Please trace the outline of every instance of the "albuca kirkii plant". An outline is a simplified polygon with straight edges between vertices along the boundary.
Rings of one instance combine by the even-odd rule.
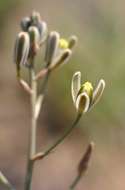
[[[29,94],[31,105],[31,124],[29,138],[29,146],[28,161],[27,165],[25,181],[24,186],[24,190],[32,190],[32,176],[34,167],[34,163],[38,160],[41,160],[51,153],[72,131],[78,123],[82,115],[90,110],[99,100],[104,90],[105,86],[105,82],[102,78],[96,86],[95,90],[90,82],[86,82],[83,84],[81,84],[81,72],[76,72],[73,76],[71,84],[71,91],[73,102],[75,106],[76,110],[76,117],[73,123],[66,130],[59,139],[46,150],[43,152],[36,152],[37,143],[36,145],[36,139],[37,123],[42,106],[45,95],[47,84],[51,74],[56,69],[63,65],[68,61],[72,54],[74,48],[77,42],[77,38],[75,35],[71,36],[67,39],[62,38],[57,31],[48,31],[47,23],[43,21],[39,13],[34,11],[31,15],[22,19],[20,24],[21,30],[18,34],[16,38],[15,46],[14,51],[14,60],[16,68],[17,79],[22,88]],[[89,162],[93,148],[93,142],[90,142],[85,153],[84,154],[78,165],[78,174],[73,182],[68,189],[75,189],[78,182],[86,171],[88,167]],[[35,59],[38,53],[44,45],[45,47],[45,51],[43,67],[38,71],[36,71],[36,63]],[[0,171],[0,181],[9,189],[13,190],[15,189],[2,173]],[[23,68],[29,71],[28,79],[29,83],[25,81],[22,74],[22,68]],[[38,81],[42,79],[42,85],[39,89],[41,89],[38,91]]]

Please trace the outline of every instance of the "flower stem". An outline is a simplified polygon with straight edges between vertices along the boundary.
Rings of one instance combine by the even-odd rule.
[[[25,188],[23,189],[27,190],[31,190],[31,186],[33,170],[34,162],[33,163],[32,158],[35,154],[36,152],[36,135],[37,123],[37,119],[35,117],[35,109],[37,94],[37,83],[35,79],[35,76],[34,63],[33,59],[32,59],[30,71],[31,88],[33,93],[31,95],[31,124],[29,144],[29,155],[28,159],[27,172],[25,182]]]
[[[63,135],[64,136],[60,136],[62,137],[60,138],[49,148],[44,152],[41,154],[41,158],[40,156],[40,153],[38,153],[38,159],[43,159],[45,157],[55,149],[59,144],[63,142],[66,137],[70,134],[78,123],[81,117],[81,114],[78,114],[75,120],[71,126],[71,127],[67,129]],[[34,160],[34,161],[37,160],[37,155]]]
[[[0,170],[0,183],[1,183],[5,186],[6,186],[7,189],[11,190],[15,190],[15,189],[12,185],[4,175]]]
[[[76,186],[80,180],[81,179],[81,175],[78,175],[74,180],[70,187],[70,190],[74,190]]]

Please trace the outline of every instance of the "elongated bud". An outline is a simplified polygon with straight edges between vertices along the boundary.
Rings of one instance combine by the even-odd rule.
[[[84,154],[78,166],[78,174],[81,176],[82,175],[87,171],[89,164],[92,153],[93,152],[94,144],[92,141],[88,146],[85,153]]]
[[[22,19],[20,25],[21,25],[21,29],[24,31],[28,31],[28,29],[31,25],[31,19],[28,17],[26,17]]]
[[[37,26],[40,34],[40,44],[41,44],[46,40],[48,31],[46,22],[42,21],[40,21]]]
[[[17,68],[20,68],[20,65],[26,65],[27,60],[29,52],[30,46],[30,41],[28,33],[24,32],[20,32],[17,37],[16,39],[15,46],[14,56],[14,60],[17,66]]]
[[[40,35],[38,29],[34,26],[32,26],[30,27],[28,32],[29,32],[30,39],[30,43],[31,53],[36,54],[37,50],[39,49]]]
[[[72,35],[69,39],[68,46],[69,49],[73,49],[77,43],[78,39],[77,37],[73,35],[73,37]]]
[[[60,37],[58,32],[54,31],[50,33],[48,37],[46,50],[45,57],[45,61],[47,64],[48,67],[53,61],[55,57],[56,53],[58,49],[59,39]]]
[[[70,57],[72,53],[72,51],[68,49],[64,50],[62,54],[55,62],[55,64],[54,62],[51,66],[50,64],[50,69],[52,70],[58,67],[63,65],[63,64],[67,62]]]

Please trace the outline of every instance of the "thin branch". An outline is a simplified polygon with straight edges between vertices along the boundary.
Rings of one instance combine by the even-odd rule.
[[[0,170],[0,183],[1,183],[10,190],[15,190],[15,189],[12,185],[4,175]]]
[[[70,134],[78,123],[81,117],[81,114],[78,114],[75,120],[71,126],[71,127],[67,129],[63,135],[64,136],[60,136],[62,137],[60,138],[50,147],[44,152],[42,153],[38,153],[38,154],[34,156],[32,160],[36,161],[37,160],[43,159],[45,157],[55,149],[58,145],[64,141],[66,137]]]

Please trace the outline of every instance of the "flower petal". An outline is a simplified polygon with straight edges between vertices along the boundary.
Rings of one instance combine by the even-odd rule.
[[[75,35],[71,36],[70,35],[68,47],[69,49],[73,49],[77,43],[78,39],[77,36],[73,36]]]
[[[49,68],[51,69],[49,70],[52,70],[56,68],[65,64],[65,62],[66,64],[69,59],[72,53],[73,52],[69,49],[65,49],[61,54],[61,55],[56,58],[58,59],[54,59],[56,60],[51,64]]]
[[[100,99],[104,90],[105,86],[105,82],[102,78],[98,83],[96,89],[94,90],[92,99],[91,106],[94,106]]]
[[[72,97],[74,104],[75,104],[77,96],[81,86],[81,72],[79,71],[75,73],[72,78],[71,91]]]
[[[76,108],[79,113],[86,113],[88,111],[90,103],[90,99],[86,92],[81,93],[77,98],[76,103]]]

